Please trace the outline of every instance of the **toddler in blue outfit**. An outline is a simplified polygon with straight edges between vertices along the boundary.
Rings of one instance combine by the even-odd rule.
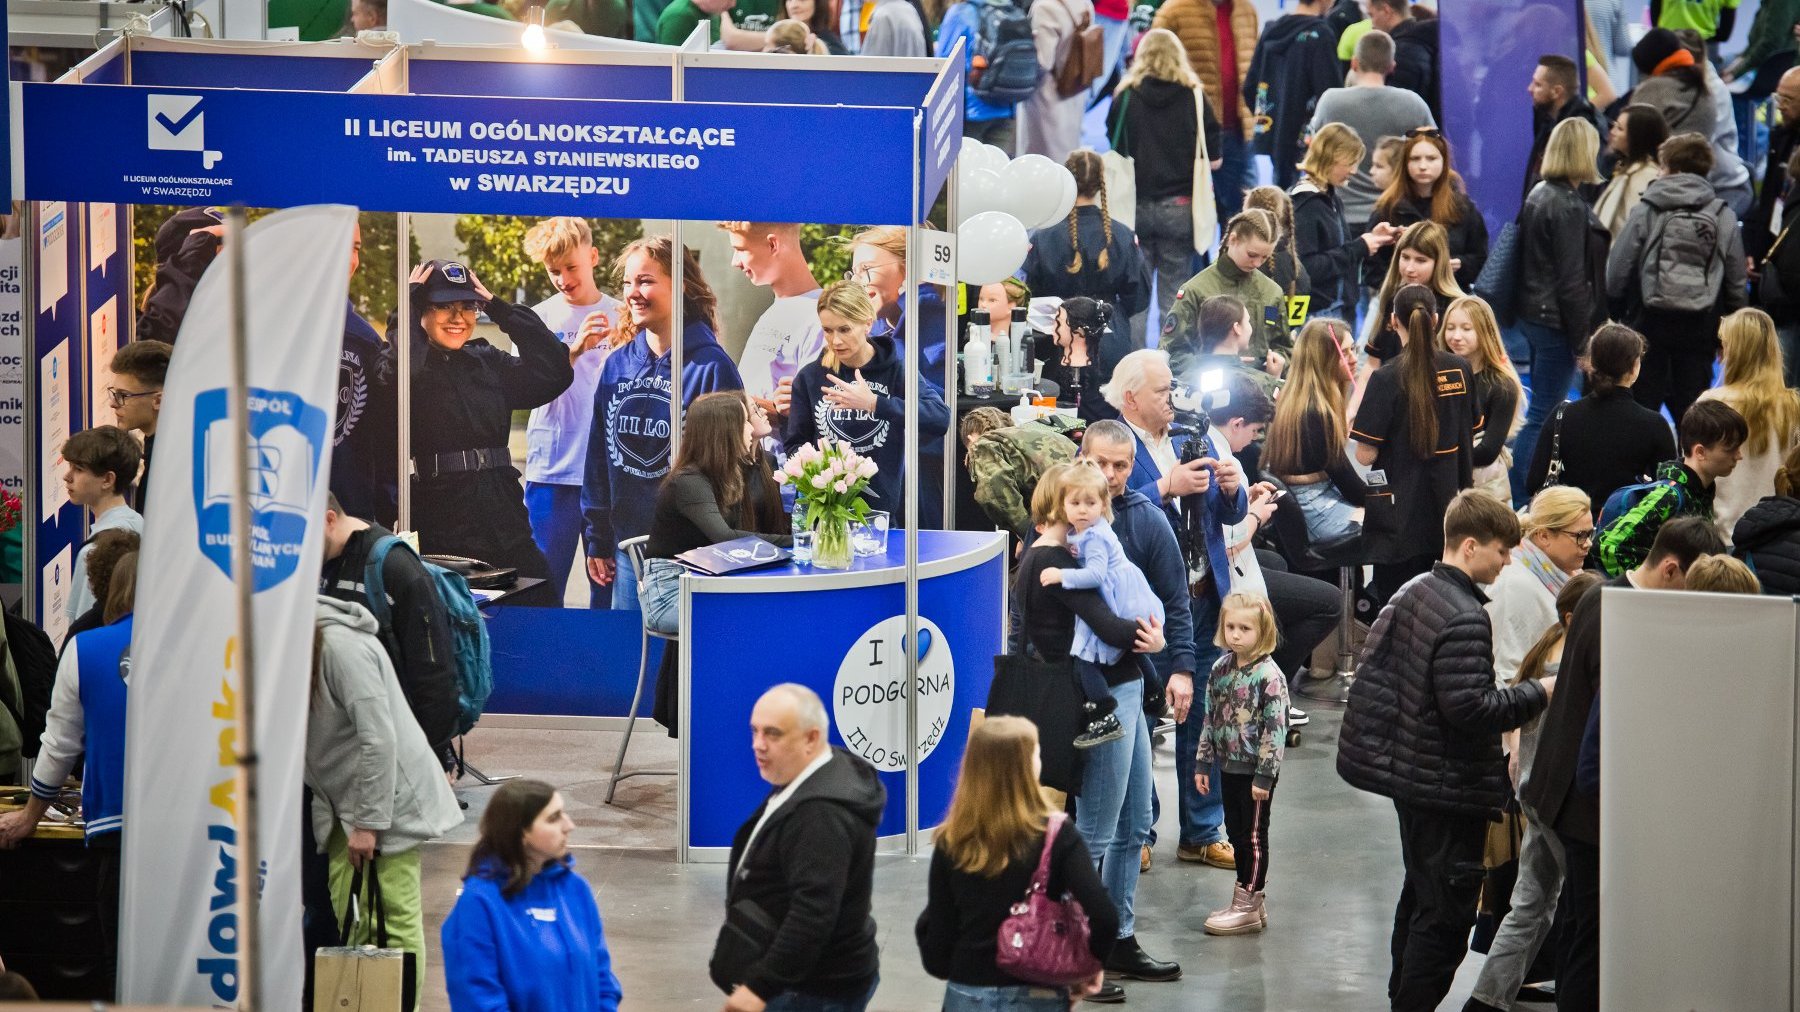
[[[1064,515],[1070,524],[1069,549],[1082,561],[1079,569],[1046,568],[1040,578],[1045,586],[1060,584],[1071,589],[1098,589],[1110,610],[1122,618],[1135,620],[1153,617],[1158,624],[1166,617],[1161,599],[1153,592],[1140,568],[1128,559],[1112,525],[1110,491],[1104,475],[1094,466],[1077,464],[1061,474]],[[1124,731],[1113,713],[1115,703],[1098,667],[1116,664],[1125,651],[1107,644],[1078,616],[1072,648],[1090,719],[1087,730],[1074,741],[1076,748],[1089,748],[1121,737]]]

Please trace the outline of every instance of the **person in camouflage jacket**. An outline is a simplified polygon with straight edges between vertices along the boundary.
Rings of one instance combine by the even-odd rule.
[[[974,484],[974,497],[992,521],[1024,541],[1032,529],[1029,506],[1031,496],[1041,475],[1053,465],[1072,462],[1084,422],[1058,414],[1015,427],[1009,417],[998,408],[982,407],[968,413],[959,427],[966,449],[965,462]]]

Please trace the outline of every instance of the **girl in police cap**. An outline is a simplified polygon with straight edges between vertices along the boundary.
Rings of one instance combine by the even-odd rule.
[[[531,309],[496,299],[463,263],[434,259],[416,268],[410,279],[414,320],[412,356],[412,401],[413,521],[423,552],[458,555],[517,570],[518,577],[546,580],[508,600],[519,605],[556,606],[562,589],[550,586],[548,564],[533,540],[520,481],[508,450],[513,412],[540,406],[560,396],[574,381],[567,350]],[[514,342],[516,357],[474,336],[477,315],[484,307],[489,317]]]

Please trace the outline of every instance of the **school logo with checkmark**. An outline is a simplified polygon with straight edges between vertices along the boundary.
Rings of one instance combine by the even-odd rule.
[[[148,147],[152,150],[200,152],[202,156],[204,169],[210,170],[223,158],[222,152],[207,148],[205,142],[205,118],[201,95],[149,95],[147,99],[147,117]]]

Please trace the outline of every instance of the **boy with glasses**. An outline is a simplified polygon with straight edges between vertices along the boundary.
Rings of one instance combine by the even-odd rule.
[[[132,474],[137,486],[136,512],[147,515],[147,498],[155,438],[162,401],[162,391],[172,351],[171,345],[156,340],[139,340],[126,345],[117,352],[112,362],[113,382],[107,389],[110,404],[116,415],[119,429],[139,432],[143,443],[141,472]],[[130,487],[132,480],[121,480],[120,487]]]

